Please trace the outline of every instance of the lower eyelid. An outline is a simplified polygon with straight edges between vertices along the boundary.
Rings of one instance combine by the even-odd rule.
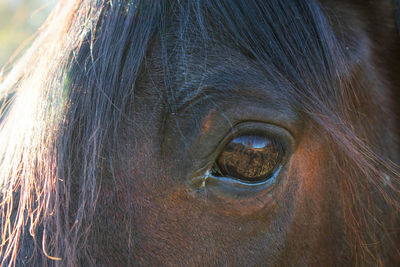
[[[283,166],[281,164],[274,172],[272,176],[268,179],[255,183],[250,183],[229,177],[215,177],[209,170],[203,175],[194,176],[190,179],[189,183],[191,187],[196,190],[205,190],[217,187],[227,192],[234,193],[248,192],[255,191],[262,191],[267,189],[273,186],[278,182],[278,178],[281,172]]]
[[[230,186],[234,187],[238,189],[255,189],[255,188],[259,189],[268,187],[276,183],[277,182],[277,178],[283,166],[279,166],[272,174],[269,178],[258,182],[248,182],[230,177],[217,177],[211,174],[207,174],[206,183],[208,179],[211,180],[213,179],[223,183]]]
[[[237,215],[243,216],[252,215],[258,212],[263,212],[263,216],[273,213],[283,189],[282,177],[286,175],[287,167],[283,166],[277,169],[272,179],[255,184],[250,184],[226,177],[214,177],[208,173],[204,176],[200,176],[193,178],[190,182],[190,186],[192,190],[188,191],[189,195],[200,201],[207,201],[209,205],[220,205],[220,211],[228,216]]]

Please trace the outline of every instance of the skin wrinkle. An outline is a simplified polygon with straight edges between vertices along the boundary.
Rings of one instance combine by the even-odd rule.
[[[214,119],[214,117],[213,112],[214,114],[216,110],[214,109],[210,111],[210,112],[206,117],[203,122],[201,129],[201,135],[203,136],[207,134],[210,130],[212,126],[212,122]]]

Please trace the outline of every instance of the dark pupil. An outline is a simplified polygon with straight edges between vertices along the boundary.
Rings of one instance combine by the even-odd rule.
[[[280,163],[282,151],[281,147],[270,139],[262,136],[241,136],[234,139],[228,144],[220,155],[217,161],[217,165],[221,175],[239,179],[250,182],[255,182],[270,178],[277,165]]]

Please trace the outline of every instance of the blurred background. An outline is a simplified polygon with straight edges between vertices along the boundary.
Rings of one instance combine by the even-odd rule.
[[[14,52],[27,40],[31,37],[45,20],[56,3],[56,0],[0,0],[0,69],[1,69]]]

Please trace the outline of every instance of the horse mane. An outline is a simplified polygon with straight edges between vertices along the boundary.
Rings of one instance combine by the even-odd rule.
[[[199,45],[204,52],[211,43],[229,41],[256,60],[266,73],[277,76],[287,88],[286,92],[306,120],[325,136],[337,161],[330,164],[340,172],[337,189],[343,193],[342,210],[347,228],[348,247],[358,264],[368,263],[382,265],[394,250],[398,255],[396,227],[399,222],[399,188],[400,182],[397,151],[392,148],[397,146],[396,123],[391,119],[395,103],[391,103],[390,96],[373,88],[390,88],[374,66],[373,54],[354,55],[350,52],[357,47],[348,36],[343,36],[332,27],[334,20],[328,21],[317,1],[254,1],[236,0],[229,3],[217,0],[158,1],[154,0],[110,1],[61,1],[40,31],[33,45],[1,82],[0,98],[4,99],[0,117],[0,181],[2,189],[0,254],[3,264],[16,264],[30,261],[64,265],[77,265],[80,259],[88,258],[87,241],[91,223],[96,207],[101,178],[105,171],[112,173],[119,145],[118,139],[121,122],[127,119],[128,108],[132,106],[135,88],[144,60],[153,40],[158,39],[167,48],[165,36],[173,18],[178,25],[177,42],[184,43],[195,29],[200,32],[203,42]],[[164,49],[162,67],[168,69],[168,50]],[[211,37],[211,30],[220,32],[221,41]],[[371,49],[374,45],[366,40]],[[171,90],[166,83],[166,90]]]

